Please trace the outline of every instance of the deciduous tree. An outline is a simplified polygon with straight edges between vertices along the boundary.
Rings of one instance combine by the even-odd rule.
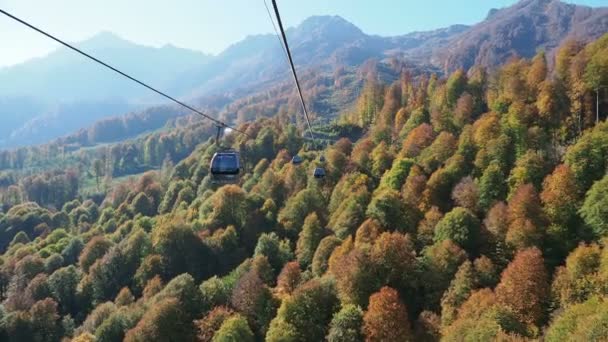
[[[530,248],[521,251],[516,254],[514,260],[510,263],[501,276],[501,280],[496,289],[496,297],[498,302],[513,311],[518,320],[522,323],[539,325],[543,323],[546,316],[548,293],[548,277],[541,252],[536,248]]]
[[[379,341],[386,342],[408,341],[413,339],[405,305],[402,302],[397,291],[389,287],[384,287],[378,292],[373,294],[369,300],[369,306],[363,318],[363,329],[366,341],[371,342]]]
[[[363,311],[358,307],[354,305],[347,305],[334,315],[330,324],[330,329],[326,338],[328,342],[363,342],[364,338],[361,327],[363,326]]]
[[[603,179],[595,183],[587,193],[583,204],[580,210],[580,212],[585,221],[592,229],[595,234],[600,237],[608,235],[608,176],[605,176]]]

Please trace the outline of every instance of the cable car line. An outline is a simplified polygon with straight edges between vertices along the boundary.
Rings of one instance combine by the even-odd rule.
[[[305,103],[295,67],[282,22],[276,0],[272,0],[274,10],[277,20],[288,59],[298,93],[306,120],[311,137],[313,146],[315,146],[315,136],[310,121],[307,108]],[[319,165],[313,170],[313,177],[317,179],[323,179],[326,174],[325,169]],[[297,155],[292,158],[292,164],[297,165],[303,161]],[[325,163],[325,159],[323,155],[321,155],[320,161],[323,165]]]
[[[277,29],[273,18],[269,8],[267,4],[266,0],[263,0],[269,19],[272,25],[283,52],[285,56],[287,62],[289,63],[289,60],[287,52],[284,47],[283,42],[280,35],[279,34]]]
[[[282,38],[288,57],[289,62],[294,79],[304,113],[313,143],[315,139],[313,130],[310,121],[308,113],[302,93],[302,92],[293,61],[287,40],[281,19],[276,0],[272,0],[273,7],[276,15],[279,28],[281,32]]]
[[[222,127],[229,128],[237,132],[245,135],[251,137],[250,135],[243,131],[229,125],[200,111],[185,103],[161,91],[156,89],[116,68],[89,54],[83,51],[45,31],[13,15],[2,9],[0,9],[0,13],[1,13],[10,18],[51,39],[80,54],[109,69],[154,92],[190,110],[195,113],[200,115],[212,121],[217,125]]]

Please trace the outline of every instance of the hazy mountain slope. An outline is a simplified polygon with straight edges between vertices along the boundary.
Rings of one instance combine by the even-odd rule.
[[[29,120],[17,129],[13,130],[7,138],[5,143],[9,145],[28,145],[44,143],[55,138],[59,135],[70,133],[97,121],[115,115],[121,115],[135,107],[122,100],[117,100],[110,102],[76,102],[60,104]]]
[[[39,114],[44,108],[45,105],[30,97],[11,97],[9,98],[0,98],[0,147],[7,145],[7,141],[14,130],[22,126],[24,122],[33,118]]]
[[[151,94],[148,90],[133,83],[65,48],[61,48],[45,57],[34,59],[12,67],[0,69],[0,103],[2,103],[0,125],[0,147],[7,147],[40,143],[69,133],[92,124],[96,121],[111,116],[123,114],[135,108],[160,102],[159,98]],[[210,58],[202,53],[167,45],[161,48],[148,47],[132,43],[109,33],[100,33],[92,38],[76,45],[83,50],[134,76],[162,89],[178,74],[182,71],[204,63]]]
[[[146,90],[63,47],[45,57],[36,59],[8,68],[0,69],[0,96],[32,96],[49,101],[84,101],[105,99],[114,97],[125,98],[131,101],[135,98],[149,95]],[[134,76],[160,87],[181,71],[189,69],[206,61],[208,57],[202,53],[170,46],[159,48],[143,46],[122,39],[110,33],[104,32],[76,45],[83,50]]]

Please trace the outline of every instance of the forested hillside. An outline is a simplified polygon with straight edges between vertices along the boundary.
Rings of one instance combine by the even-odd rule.
[[[0,180],[2,207],[0,214],[0,297],[0,340],[13,341],[363,341],[478,341],[495,340],[598,341],[608,339],[608,174],[608,94],[598,86],[608,84],[608,34],[586,46],[570,40],[561,47],[552,62],[541,52],[532,59],[513,59],[492,73],[480,67],[454,72],[446,78],[404,71],[396,82],[385,84],[378,81],[377,68],[366,70],[366,82],[353,109],[323,129],[325,138],[335,138],[321,150],[312,148],[287,110],[272,117],[245,122],[240,126],[248,135],[228,134],[224,143],[240,151],[245,171],[237,185],[216,186],[209,179],[209,159],[218,148],[209,137],[213,127],[195,121],[124,144],[125,148],[111,149],[112,173],[141,160],[165,167],[100,191],[100,195],[88,197],[76,190],[79,169],[50,171],[47,176],[27,176],[14,171]],[[314,166],[324,166],[328,174],[321,180],[311,177]],[[305,160],[299,166],[289,162],[296,152]],[[596,123],[596,95],[602,115]]]

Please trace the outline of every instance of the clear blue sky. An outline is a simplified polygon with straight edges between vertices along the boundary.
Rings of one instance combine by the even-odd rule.
[[[273,32],[262,0],[0,0],[1,8],[69,41],[81,41],[101,31],[111,31],[129,40],[147,45],[160,46],[169,43],[178,46],[215,54],[248,35]],[[490,9],[508,6],[517,0],[295,0],[278,0],[285,26],[295,26],[310,15],[339,15],[350,21],[369,34],[396,35],[418,30],[427,30],[455,24],[471,24],[481,21]],[[58,47],[55,43],[0,15],[0,38],[4,45],[0,53],[0,66],[12,65],[37,56],[43,56]],[[593,6],[608,6],[608,0],[575,0],[568,1]]]

